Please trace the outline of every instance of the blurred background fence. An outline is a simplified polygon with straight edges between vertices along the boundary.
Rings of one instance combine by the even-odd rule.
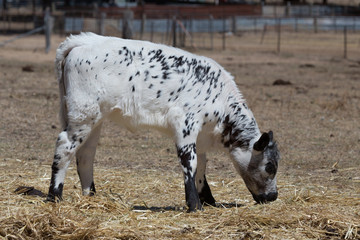
[[[150,4],[121,7],[99,7],[95,6],[73,7],[56,6],[52,4],[51,9],[53,32],[64,35],[85,31],[89,31],[104,35],[110,35],[128,38],[147,40],[158,42],[180,47],[187,47],[213,49],[226,49],[226,41],[231,37],[240,37],[246,33],[258,34],[258,44],[266,44],[269,39],[274,39],[275,50],[280,53],[282,43],[287,42],[282,33],[299,33],[320,34],[325,32],[340,35],[341,42],[340,47],[347,51],[349,46],[360,47],[360,6],[356,7],[336,5],[275,5],[253,4],[219,5],[154,5]],[[9,5],[1,10],[0,29],[1,34],[27,32],[44,24],[44,10],[36,4],[37,0],[31,1],[17,1],[19,5]],[[345,58],[348,53],[344,52]]]

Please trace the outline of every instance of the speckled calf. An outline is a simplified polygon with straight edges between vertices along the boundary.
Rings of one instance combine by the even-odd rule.
[[[261,134],[254,117],[237,87],[231,75],[212,59],[195,55],[179,49],[143,41],[127,40],[111,37],[103,37],[89,32],[67,38],[59,47],[56,56],[56,66],[61,102],[60,117],[63,129],[58,138],[53,161],[51,182],[47,199],[50,201],[61,200],[65,174],[71,159],[76,156],[78,172],[84,196],[96,193],[93,178],[93,162],[103,120],[108,118],[133,131],[141,127],[148,127],[157,129],[171,137],[175,142],[179,160],[183,169],[187,204],[190,212],[202,208],[203,204],[216,205],[205,176],[206,162],[206,151],[218,148],[228,151],[235,166],[256,201],[262,203],[277,199],[276,176],[279,154],[272,132]]]

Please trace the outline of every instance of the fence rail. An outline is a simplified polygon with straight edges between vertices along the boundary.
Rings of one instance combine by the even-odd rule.
[[[53,14],[54,22],[54,31],[61,34],[77,33],[83,31],[89,31],[101,34],[154,41],[181,47],[210,48],[208,49],[221,48],[225,50],[229,36],[252,32],[256,34],[260,33],[259,41],[261,45],[268,34],[276,33],[276,52],[282,51],[282,32],[302,32],[315,33],[327,32],[344,33],[344,56],[347,57],[348,41],[347,35],[353,33],[357,34],[360,30],[360,16],[323,16],[319,13],[306,16],[291,16],[291,11],[276,11],[277,15],[266,16],[264,12],[265,6],[247,6],[240,15],[238,9],[232,10],[230,6],[198,8],[192,7],[173,7],[165,6],[161,7],[157,6],[138,7],[129,9],[109,8],[76,9],[68,10],[62,14],[57,13]],[[0,31],[2,26],[6,26],[7,19],[0,19]],[[299,8],[286,6],[294,12],[300,12]],[[39,30],[38,26],[34,25],[32,29]],[[220,46],[214,43],[220,40]],[[310,13],[315,13],[314,7]]]
[[[51,34],[53,26],[53,19],[50,14],[50,10],[48,7],[44,12],[43,21],[41,26],[35,28],[18,35],[2,42],[0,42],[0,47],[2,47],[18,39],[22,38],[27,37],[40,32],[44,32],[45,38],[45,51],[47,54],[50,50],[51,44]]]

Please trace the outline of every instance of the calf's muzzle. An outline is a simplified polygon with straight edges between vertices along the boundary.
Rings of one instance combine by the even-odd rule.
[[[266,203],[277,200],[278,192],[271,192],[267,194],[257,194],[259,195],[252,194],[253,197],[256,202],[260,204]]]

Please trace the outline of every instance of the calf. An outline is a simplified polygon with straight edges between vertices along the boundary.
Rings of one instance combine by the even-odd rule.
[[[143,41],[127,40],[111,37],[103,37],[89,32],[67,38],[59,47],[56,56],[56,68],[61,100],[60,116],[63,131],[59,134],[56,144],[50,185],[47,201],[61,200],[65,174],[72,157],[76,156],[77,168],[84,195],[93,195],[95,191],[93,176],[93,161],[103,120],[108,118],[131,130],[141,127],[150,127],[155,128],[170,136],[176,144],[178,158],[183,168],[186,200],[189,211],[201,209],[203,204],[215,205],[215,200],[212,195],[205,176],[206,162],[205,152],[218,146],[229,151],[233,164],[242,177],[256,202],[261,203],[277,199],[276,176],[279,154],[272,132],[260,134],[256,121],[236,85],[231,75],[212,59],[195,55],[179,49]]]

